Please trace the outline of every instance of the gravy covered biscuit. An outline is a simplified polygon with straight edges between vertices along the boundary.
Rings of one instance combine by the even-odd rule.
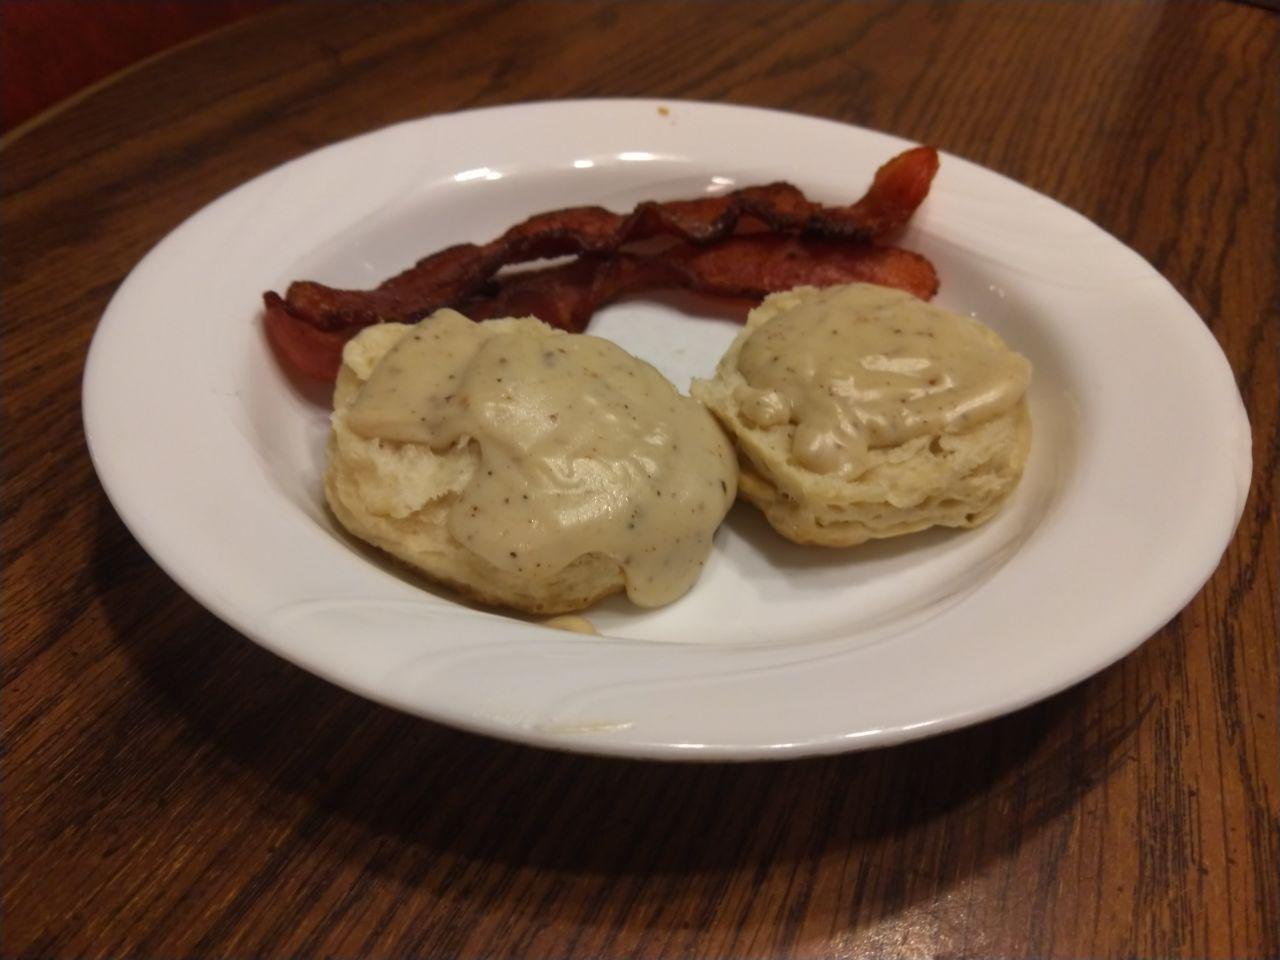
[[[719,364],[714,380],[694,382],[693,395],[711,410],[732,435],[739,454],[741,495],[761,509],[775,530],[795,542],[844,547],[934,526],[973,527],[989,519],[1020,480],[1030,445],[1031,426],[1025,399],[1031,365],[980,322],[939,309],[903,292],[867,283],[821,288],[804,287],[768,297],[754,312]]]
[[[542,614],[579,610],[621,589],[639,606],[659,606],[681,597],[696,581],[712,546],[712,537],[736,495],[737,469],[731,446],[707,410],[680,394],[658,371],[602,338],[559,332],[532,318],[475,322],[447,308],[414,326],[388,323],[370,327],[346,345],[336,387],[325,489],[332,512],[351,533],[476,600]]]

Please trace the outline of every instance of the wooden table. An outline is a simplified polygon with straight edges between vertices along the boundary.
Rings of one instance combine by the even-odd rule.
[[[1234,4],[794,3],[579,3],[296,6],[270,11],[140,67],[3,141],[3,937],[0,954],[14,958],[298,957],[1274,957],[1280,954],[1280,759],[1277,646],[1278,212],[1280,19],[1261,8]],[[247,178],[332,140],[431,112],[525,99],[627,94],[711,99],[787,108],[889,130],[989,165],[1078,209],[1148,257],[1196,307],[1228,355],[1253,420],[1257,473],[1240,531],[1214,578],[1178,617],[1127,660],[1052,700],[990,724],[901,748],[789,764],[684,766],[590,759],[526,749],[454,732],[376,707],[283,663],[225,627],[176,588],[122,527],[94,479],[81,434],[77,388],[88,340],[111,293],[139,256],[187,215]]]
[[[179,0],[68,0],[22,0],[0,4],[0,133],[8,130],[68,96],[137,61],[204,32],[266,8],[273,0],[205,0],[195,3]]]

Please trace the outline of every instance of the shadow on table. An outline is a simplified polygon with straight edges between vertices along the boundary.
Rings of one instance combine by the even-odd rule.
[[[536,900],[554,873],[555,896],[547,897],[537,923],[595,924],[595,904],[626,884],[645,918],[607,922],[663,927],[653,904],[670,901],[683,926],[709,924],[716,911],[733,909],[739,927],[770,921],[749,899],[730,905],[718,900],[736,874],[735,892],[808,871],[841,874],[837,907],[852,929],[860,918],[888,917],[925,897],[935,897],[993,861],[1007,856],[1126,758],[1124,746],[1143,716],[1120,703],[1102,715],[1126,718],[1098,727],[1084,705],[1110,687],[1086,684],[1000,720],[903,746],[835,757],[762,764],[677,764],[589,758],[517,746],[455,731],[376,706],[296,669],[244,639],[188,599],[147,561],[103,500],[94,580],[117,642],[133,658],[148,697],[182,726],[192,752],[211,749],[232,762],[210,765],[208,790],[253,791],[253,801],[295,824],[283,845],[328,846],[327,855],[452,903],[463,919],[501,910],[512,886],[533,882]],[[146,611],[162,601],[180,611],[157,627]],[[802,882],[778,895],[792,900],[810,896]],[[709,914],[688,917],[691,902]]]

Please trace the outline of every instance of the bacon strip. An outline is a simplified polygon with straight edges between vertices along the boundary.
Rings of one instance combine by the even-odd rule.
[[[894,247],[846,243],[769,234],[757,234],[726,239],[706,248],[686,244],[649,256],[622,253],[611,257],[586,256],[564,265],[502,277],[492,289],[439,306],[454,306],[474,319],[512,315],[533,315],[554,326],[578,333],[585,328],[595,310],[619,296],[645,289],[683,289],[724,296],[756,298],[802,285],[824,286],[861,281],[900,288],[928,300],[937,290],[938,278],[930,262],[920,255]],[[340,366],[342,349],[348,339],[368,324],[360,323],[322,330],[282,309],[266,314],[266,329],[274,345],[296,371],[318,379],[333,380]]]
[[[866,243],[903,226],[927,194],[939,161],[932,147],[916,147],[891,159],[878,170],[870,188],[858,202],[846,207],[825,207],[810,201],[795,187],[785,182],[746,188],[718,197],[660,203],[644,201],[626,216],[597,207],[572,208],[537,215],[515,226],[491,243],[455,245],[428,257],[369,291],[338,290],[312,281],[294,282],[283,298],[271,291],[263,295],[268,316],[284,313],[321,331],[338,331],[385,321],[413,322],[446,305],[454,304],[477,292],[505,265],[570,254],[603,256],[615,253],[626,244],[666,235],[689,244],[704,245],[729,237],[742,228]]]

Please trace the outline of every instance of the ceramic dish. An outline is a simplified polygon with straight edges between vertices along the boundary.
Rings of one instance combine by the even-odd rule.
[[[689,197],[784,178],[827,203],[857,199],[880,163],[911,144],[890,136],[819,119],[742,107],[638,100],[537,103],[438,116],[388,128],[314,152],[245,184],[191,217],[144,258],[116,293],[95,335],[84,380],[84,418],[93,460],[113,504],[143,546],[183,588],[248,638],[332,682],[393,707],[473,731],[568,750],[660,758],[751,759],[834,752],[888,744],[993,717],[1058,691],[1124,656],[1180,610],[1214,570],[1241,514],[1251,469],[1248,423],[1230,370],[1217,344],[1187,303],[1141,257],[1074,212],[997,174],[950,155],[901,245],[930,256],[943,279],[939,304],[978,316],[1033,362],[1034,447],[1023,482],[999,517],[973,532],[929,532],[840,552],[785,544],[745,505],[729,514],[703,578],[683,600],[654,611],[611,600],[588,613],[605,637],[582,637],[469,606],[406,577],[342,534],[325,510],[320,486],[327,415],[322,398],[287,378],[267,347],[260,320],[260,293],[303,277],[368,287],[430,251],[458,241],[485,241],[530,213],[592,202],[624,210],[640,199]],[[658,366],[681,388],[710,370],[738,327],[699,300],[634,298],[603,310],[590,328]]]

